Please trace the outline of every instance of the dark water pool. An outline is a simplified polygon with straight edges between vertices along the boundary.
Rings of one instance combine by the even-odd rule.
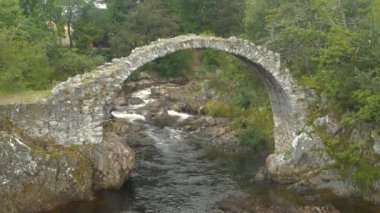
[[[141,138],[134,142],[137,153],[137,163],[135,172],[122,189],[115,191],[102,191],[97,194],[97,199],[90,202],[78,202],[59,207],[51,212],[76,212],[80,213],[95,212],[197,212],[213,212],[221,201],[232,197],[237,198],[252,197],[260,199],[266,205],[279,205],[284,206],[284,213],[287,207],[306,205],[331,205],[342,212],[378,212],[377,207],[361,200],[339,198],[327,192],[305,192],[301,194],[286,190],[286,186],[274,183],[253,181],[256,171],[264,164],[265,156],[234,154],[225,153],[213,148],[204,146],[187,133],[170,128],[159,128],[150,126]]]

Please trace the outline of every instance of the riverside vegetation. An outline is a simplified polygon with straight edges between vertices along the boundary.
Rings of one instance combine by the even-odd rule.
[[[323,104],[315,106],[309,120],[326,115],[332,117],[337,126],[337,130],[332,132],[322,128],[317,131],[326,144],[329,152],[337,161],[342,174],[352,177],[355,183],[364,193],[369,191],[373,181],[380,179],[380,169],[374,162],[378,162],[380,155],[370,151],[380,134],[380,0],[317,0],[313,1],[241,0],[232,1],[224,0],[145,0],[141,1],[125,0],[103,0],[107,5],[107,10],[94,6],[102,1],[68,0],[36,1],[26,0],[1,0],[0,8],[0,93],[5,94],[48,89],[57,81],[61,81],[71,76],[88,71],[111,58],[128,55],[133,48],[157,39],[187,33],[199,33],[212,34],[225,37],[236,35],[266,46],[279,53],[296,79],[306,87],[313,88],[323,101]],[[214,97],[209,99],[206,108],[211,115],[233,117],[233,126],[243,143],[249,144],[256,149],[271,149],[272,131],[273,123],[269,101],[260,80],[246,65],[234,57],[214,51],[185,51],[157,60],[145,68],[168,77],[182,75],[209,79],[209,84],[217,93]],[[67,26],[68,48],[58,44],[57,39],[65,34],[64,26]]]

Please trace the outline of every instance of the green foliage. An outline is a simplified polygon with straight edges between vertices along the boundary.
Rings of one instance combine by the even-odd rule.
[[[136,71],[134,72],[128,77],[128,81],[136,81],[140,80],[140,73],[142,72]]]
[[[236,96],[235,99],[235,103],[236,107],[243,109],[247,109],[254,103],[252,103],[253,101],[249,92],[250,91],[241,90],[239,91],[238,91]]]
[[[330,1],[325,0],[309,1],[291,1],[281,2],[273,0],[268,1],[260,0],[247,0],[244,20],[245,30],[245,36],[259,43],[264,43],[277,52],[281,53],[282,61],[286,63],[295,77],[302,83],[318,91],[329,100],[329,105],[323,106],[333,110],[344,116],[342,121],[349,121],[350,125],[362,122],[371,122],[375,125],[379,125],[378,107],[380,78],[379,66],[380,62],[380,31],[379,0],[367,1],[336,0]]]
[[[245,0],[245,15],[243,19],[244,31],[244,36],[258,43],[262,43],[268,37],[270,33],[267,27],[268,23],[267,17],[270,13],[270,9],[277,7],[279,5],[278,1],[272,0]]]
[[[351,132],[352,131],[349,131],[345,134],[338,137],[333,136],[327,133],[323,132],[323,130],[318,130],[318,136],[319,134],[327,146],[328,152],[331,156],[333,156],[339,163],[340,161],[342,168],[346,165],[351,165],[357,162],[359,162],[360,158],[360,154],[359,153],[360,149],[357,143],[350,141],[349,140],[349,136]]]
[[[49,65],[47,57],[38,45],[30,44],[24,41],[18,41],[10,40],[11,35],[7,36],[8,32],[0,30],[0,81],[0,91],[9,92],[15,92],[30,89],[36,90],[45,89],[49,86],[52,78],[53,71]]]
[[[73,23],[73,27],[75,30],[73,37],[74,41],[75,39],[76,47],[82,50],[91,49],[95,47],[97,48],[102,47],[109,47],[109,38],[108,38],[111,27],[107,18],[106,11],[96,8],[94,4],[87,4],[81,8],[81,11],[76,22]]]
[[[237,35],[242,33],[242,23],[244,8],[244,0],[237,0],[233,1],[225,0],[206,0],[208,1],[200,0],[174,0],[174,2],[177,7],[181,19],[180,26],[182,32],[187,33],[193,33],[212,32],[217,35],[222,36],[226,36]]]
[[[140,3],[130,0],[127,1],[123,0],[107,0],[107,5],[109,6],[108,15],[114,24],[112,34],[109,41],[116,56],[123,56],[128,55],[133,48],[146,44],[158,38],[175,36],[178,32],[177,16],[168,12],[167,1],[161,0],[155,0],[141,1]]]
[[[366,90],[359,90],[354,92],[354,98],[359,107],[359,109],[355,115],[358,120],[369,122],[372,121],[376,123],[376,124],[380,124],[380,97],[379,93],[374,93],[370,91]]]
[[[61,24],[61,15],[63,11],[63,8],[59,7],[59,5],[57,4],[59,0],[51,0],[47,1],[37,0],[19,0],[19,4],[21,9],[23,13],[26,17],[35,19],[41,22],[44,22],[53,21],[57,23]]]
[[[160,37],[167,37],[190,32],[206,32],[225,36],[242,32],[241,23],[243,16],[244,4],[243,0],[231,2],[226,0],[220,1],[197,1],[174,0],[166,1],[146,0],[142,1],[126,0],[105,0],[108,10],[103,10],[96,7],[93,0],[88,1],[80,0],[53,0],[49,1],[15,0],[2,0],[0,4],[0,22],[2,43],[9,42],[2,47],[2,54],[7,54],[14,51],[16,47],[21,49],[14,57],[3,56],[0,63],[2,75],[0,89],[7,92],[10,84],[14,85],[15,90],[46,89],[53,80],[64,80],[69,76],[75,75],[90,70],[96,65],[117,56],[126,56],[134,47],[143,45]],[[178,53],[153,62],[148,67],[163,76],[178,76],[183,74],[190,57],[190,53]],[[58,41],[66,34],[69,38],[71,51],[57,46]],[[19,60],[19,64],[12,64]],[[69,30],[64,32],[64,27]],[[189,6],[195,10],[189,10]],[[25,54],[31,54],[28,58]]]
[[[205,108],[206,107],[207,114],[212,115],[210,116],[227,117],[231,117],[232,115],[231,107],[230,105],[219,101],[213,100],[212,100],[207,101]]]
[[[267,149],[266,147],[268,142],[268,138],[265,136],[260,128],[256,126],[252,126],[248,129],[244,129],[240,130],[239,137],[241,143],[249,146],[255,150],[258,150]]]
[[[351,141],[349,138],[352,132],[347,130],[344,134],[341,134],[337,136],[326,133],[323,129],[317,128],[316,132],[322,139],[326,144],[329,155],[333,157],[337,161],[341,174],[345,177],[352,177],[355,185],[360,189],[362,193],[367,193],[371,191],[374,181],[379,180],[380,178],[380,169],[375,165],[371,163],[377,157],[367,150],[371,149],[370,145],[364,141]]]
[[[163,58],[160,58],[154,61],[147,65],[147,69],[152,70],[158,73],[160,76],[167,77],[183,76],[186,71],[187,66],[188,62],[191,57],[191,51],[181,51],[174,54],[172,54]]]
[[[100,56],[88,57],[88,56],[77,53],[72,50],[57,47],[57,48],[50,52],[50,60],[55,69],[58,76],[62,80],[70,76],[74,76],[74,75],[83,73],[92,69],[97,65],[104,63],[104,59]]]
[[[15,26],[19,23],[21,18],[22,18],[21,13],[21,11],[16,0],[2,0],[0,3],[0,27],[11,26]]]
[[[215,116],[228,117],[232,117],[232,126],[237,133],[242,143],[248,145],[257,150],[263,150],[268,151],[272,150],[273,132],[273,121],[270,103],[265,87],[256,72],[235,57],[216,51],[205,50],[203,53],[201,67],[197,70],[197,75],[209,78],[209,89],[215,90],[216,96],[206,102],[206,107],[208,114]]]
[[[363,193],[367,193],[371,192],[374,183],[380,179],[380,169],[377,167],[373,165],[366,162],[361,162],[357,169],[354,172],[354,183],[361,189]]]
[[[0,47],[0,91],[7,93],[17,92],[25,90],[41,90],[49,88],[53,80],[64,80],[69,76],[88,71],[96,65],[104,62],[104,58],[97,56],[89,57],[71,50],[59,47],[56,43],[58,38],[59,32],[55,29],[50,27],[47,21],[55,21],[58,28],[60,23],[62,7],[59,1],[34,1],[24,0],[19,2],[15,0],[5,0],[0,2]]]

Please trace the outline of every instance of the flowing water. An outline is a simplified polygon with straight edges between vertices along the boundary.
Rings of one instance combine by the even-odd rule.
[[[231,197],[237,198],[252,197],[258,198],[266,205],[281,205],[285,208],[302,205],[331,205],[343,212],[376,212],[376,206],[370,204],[360,200],[339,198],[329,193],[319,192],[311,192],[297,193],[286,190],[286,186],[264,181],[255,181],[254,177],[259,168],[264,165],[265,156],[226,153],[214,148],[204,146],[200,137],[174,128],[167,127],[161,128],[146,122],[143,107],[156,100],[150,98],[150,88],[133,93],[133,96],[144,100],[143,104],[129,106],[124,110],[112,112],[114,116],[120,119],[125,119],[131,122],[141,122],[146,127],[142,134],[133,141],[132,145],[137,151],[136,169],[123,188],[117,191],[105,191],[97,193],[97,199],[90,202],[78,202],[57,208],[54,212],[150,212],[193,212],[198,213],[214,211],[219,203]],[[180,119],[187,119],[190,115],[171,111],[169,114]]]

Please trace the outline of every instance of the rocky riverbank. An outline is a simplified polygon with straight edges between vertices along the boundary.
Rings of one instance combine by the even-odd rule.
[[[193,79],[188,79],[179,77],[175,78],[163,79],[151,74],[141,73],[139,81],[132,81],[125,84],[123,89],[114,100],[114,110],[124,111],[123,106],[130,104],[140,104],[144,102],[141,98],[131,96],[132,93],[140,89],[147,88],[151,94],[150,97],[155,100],[148,103],[140,110],[147,120],[158,126],[165,126],[174,127],[189,132],[202,135],[208,138],[207,145],[222,147],[226,150],[240,152],[252,152],[250,148],[240,144],[237,135],[231,127],[231,118],[214,117],[207,115],[205,107],[207,100],[214,95],[214,91],[210,89],[205,89],[205,81],[201,81]],[[136,130],[137,122],[132,125]],[[124,127],[124,129],[134,129],[131,127]],[[126,126],[130,125],[126,123]]]
[[[54,208],[55,206],[69,202],[82,200],[91,200],[95,191],[105,189],[119,189],[128,178],[134,166],[134,152],[125,141],[130,140],[134,134],[138,134],[143,127],[137,123],[133,124],[121,121],[112,121],[104,125],[104,139],[103,143],[91,145],[71,145],[67,146],[59,145],[47,138],[34,138],[26,137],[22,131],[13,126],[11,122],[3,120],[0,126],[0,162],[1,166],[0,177],[0,207],[7,212],[32,212]],[[193,98],[194,84],[183,78],[159,79],[149,75],[142,75],[141,80],[134,82],[129,82],[119,95],[114,100],[117,107],[131,103],[136,104],[141,103],[142,99],[129,97],[133,91],[146,87],[152,87],[152,97],[158,100],[147,105],[144,109],[149,120],[158,125],[172,126],[191,132],[201,133],[209,136],[209,142],[214,145],[227,144],[233,143],[233,147],[239,147],[236,136],[228,126],[229,119],[205,116],[202,107],[206,98],[203,93]],[[176,119],[185,112],[189,114],[190,119]],[[173,115],[173,111],[182,113]]]
[[[116,188],[120,188],[127,179],[133,168],[134,162],[134,152],[121,139],[111,132],[107,134],[103,143],[92,145],[73,145],[65,147],[43,138],[38,139],[25,137],[21,132],[14,128],[8,123],[2,122],[0,134],[0,202],[1,212],[34,212],[49,209],[61,204],[73,201],[92,199],[94,191],[103,189]]]
[[[115,107],[121,109],[126,105],[143,103],[144,101],[139,98],[131,97],[132,92],[144,88],[150,88],[151,96],[155,101],[147,103],[141,111],[147,120],[158,126],[168,126],[191,132],[205,136],[209,139],[205,141],[207,145],[215,146],[229,151],[234,150],[237,152],[252,152],[251,149],[240,144],[237,136],[230,126],[231,120],[228,118],[221,118],[208,116],[205,110],[206,100],[215,95],[213,90],[205,88],[204,81],[184,79],[184,78],[161,79],[143,72],[140,76],[140,80],[127,83],[121,93],[115,101]],[[342,134],[342,128],[333,120],[327,116],[316,117],[312,125],[303,131],[305,133],[297,137],[293,143],[294,147],[302,145],[304,148],[298,148],[299,152],[294,152],[293,159],[298,160],[301,166],[293,171],[283,171],[284,175],[280,177],[272,177],[265,168],[256,175],[256,179],[268,179],[289,184],[288,189],[294,191],[310,190],[315,189],[330,190],[339,196],[344,196],[348,197],[355,196],[363,197],[372,202],[378,203],[380,202],[378,190],[379,186],[377,179],[370,183],[370,190],[365,194],[356,186],[354,174],[344,177],[337,167],[337,163],[334,159],[330,157],[326,150],[326,146],[320,138],[320,132],[322,128],[334,135]],[[353,130],[349,138],[353,141],[368,141],[368,138],[373,138],[373,150],[376,152],[379,143],[378,136],[364,131]],[[128,135],[138,134],[139,130],[138,123],[134,123],[131,127],[119,127],[124,125],[128,126],[130,124],[122,124],[118,123],[119,128],[129,129]],[[307,168],[308,162],[321,162],[321,169]],[[299,178],[294,180],[293,172],[304,174]],[[288,179],[286,174],[290,174],[291,179]],[[313,141],[313,143],[308,143],[304,141]],[[313,150],[309,154],[306,150]]]
[[[240,144],[237,135],[231,127],[229,118],[212,117],[208,115],[205,109],[206,101],[215,94],[211,89],[205,89],[204,81],[182,78],[162,79],[151,74],[141,73],[139,81],[128,81],[118,95],[113,99],[114,103],[110,112],[115,117],[120,117],[124,119],[112,119],[104,125],[104,139],[103,143],[92,145],[71,145],[65,146],[59,145],[46,138],[33,138],[25,137],[22,131],[13,127],[9,121],[2,121],[0,128],[0,197],[0,206],[7,212],[15,212],[36,211],[50,208],[66,202],[93,199],[93,191],[105,189],[119,189],[128,178],[133,168],[134,162],[134,152],[127,144],[133,144],[136,138],[140,138],[146,127],[141,121],[160,127],[166,127],[187,132],[196,136],[201,136],[203,144],[238,153],[252,153],[251,149]],[[337,162],[332,162],[331,167],[321,170],[316,173],[307,173],[308,168],[303,168],[305,172],[301,179],[296,181],[284,179],[280,180],[270,176],[267,170],[263,169],[256,174],[255,180],[272,179],[292,184],[287,189],[296,192],[313,189],[328,189],[341,196],[364,196],[373,202],[379,202],[379,185],[377,180],[372,181],[371,192],[366,195],[361,194],[355,185],[353,177],[343,178],[337,169],[332,166]],[[221,201],[219,210],[226,212],[252,211],[259,212],[276,212],[284,208],[280,206],[267,207],[261,205],[260,200],[248,198],[238,198]],[[341,129],[326,117],[316,118],[313,124],[314,128],[299,136],[296,140],[307,140],[311,137],[317,136],[316,131],[322,128],[334,134],[341,134]],[[325,151],[311,155],[305,155],[303,148],[299,153],[294,153],[300,162],[307,161],[319,162],[319,158],[326,156]],[[378,151],[378,134],[362,136],[364,131],[353,131],[350,137],[356,137],[359,142],[364,137],[374,137],[373,149]],[[322,209],[311,207],[288,210],[292,212],[336,212],[330,206]],[[295,139],[294,146],[304,144],[311,145],[305,150],[320,149],[324,146],[321,140],[318,147],[313,143],[298,143]],[[299,173],[301,171],[283,171],[289,174],[293,172]]]

